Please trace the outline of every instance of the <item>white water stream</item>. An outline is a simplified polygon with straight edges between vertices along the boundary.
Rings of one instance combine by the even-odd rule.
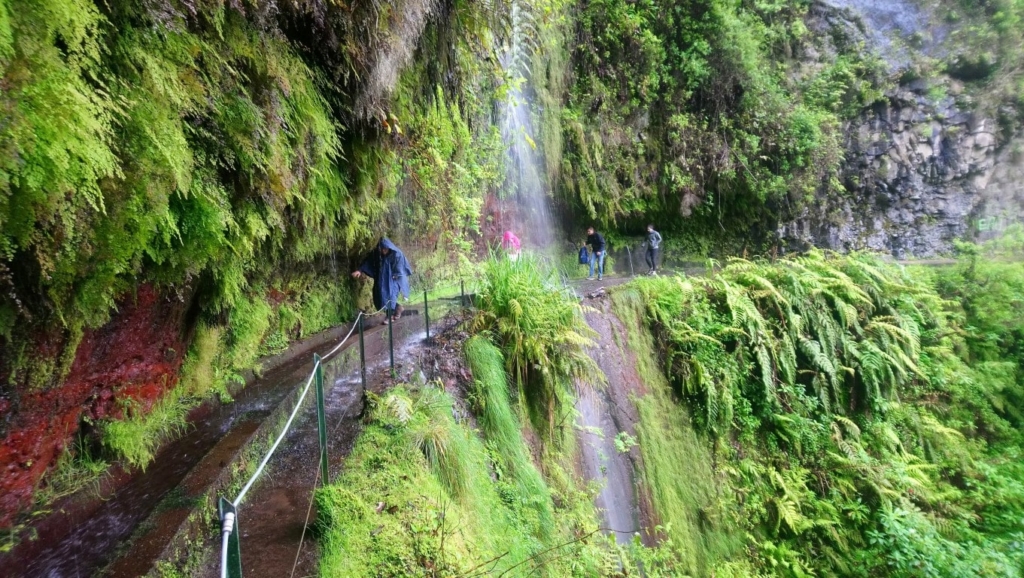
[[[514,199],[518,210],[511,220],[512,228],[536,247],[547,247],[555,238],[541,156],[537,146],[537,135],[534,130],[533,115],[536,108],[528,81],[532,56],[535,50],[534,40],[538,34],[528,6],[523,6],[524,0],[512,0],[510,7],[510,22],[508,38],[501,53],[500,60],[506,76],[507,92],[501,116],[501,133],[507,152],[505,195]]]

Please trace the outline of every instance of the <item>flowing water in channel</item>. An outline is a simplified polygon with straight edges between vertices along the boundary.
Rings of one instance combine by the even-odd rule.
[[[312,368],[311,351],[272,370],[237,394],[233,403],[219,405],[194,419],[187,434],[163,448],[146,471],[136,473],[107,499],[94,505],[91,515],[71,528],[67,528],[68,521],[57,519],[51,528],[42,530],[37,541],[20,545],[13,551],[0,557],[5,576],[68,578],[94,575],[121,555],[123,548],[136,531],[161,505],[162,501],[195,478],[195,470],[207,466],[211,467],[210,482],[231,459],[209,465],[205,459],[223,441],[233,436],[246,439],[276,408],[305,383]],[[358,337],[353,335],[336,357],[325,362],[326,406],[333,428],[340,419],[356,419],[361,388],[358,370]],[[425,338],[421,317],[414,316],[397,324],[394,344],[396,363],[409,361]],[[289,443],[317,444],[314,405],[307,399],[299,424],[314,423],[310,434],[308,427],[298,427],[271,461],[272,468],[289,461]],[[386,372],[389,359],[386,332],[375,329],[366,333],[368,374]],[[122,558],[111,569],[115,576],[133,576],[146,573],[176,528],[168,528],[152,557],[126,564]],[[246,515],[254,513],[253,502],[248,501]],[[322,352],[331,347],[327,345],[314,348]]]

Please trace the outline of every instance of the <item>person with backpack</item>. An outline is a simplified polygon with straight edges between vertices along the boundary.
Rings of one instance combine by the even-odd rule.
[[[646,248],[645,258],[649,268],[648,275],[655,275],[657,271],[657,258],[662,237],[654,228],[653,224],[647,225],[647,239],[643,244]]]
[[[590,268],[587,280],[594,280],[595,264],[597,265],[597,279],[601,280],[603,276],[604,263],[606,250],[604,237],[592,227],[587,228],[587,236],[585,244],[590,246],[592,250],[591,257],[589,262]]]
[[[399,294],[404,295],[408,300],[409,292],[409,278],[412,274],[411,268],[406,258],[400,249],[389,239],[385,237],[380,240],[377,247],[368,254],[358,269],[352,273],[352,277],[358,278],[365,276],[374,280],[372,295],[375,308],[384,310],[386,314],[384,324],[397,320],[401,316],[403,309],[402,305],[398,303]]]

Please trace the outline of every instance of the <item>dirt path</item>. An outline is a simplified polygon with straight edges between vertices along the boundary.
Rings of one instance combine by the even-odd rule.
[[[310,409],[298,418],[269,463],[268,469],[250,492],[239,509],[243,574],[254,577],[316,576],[319,557],[318,544],[309,527],[317,518],[311,502],[314,485],[319,485],[319,446],[315,409],[311,404]],[[325,402],[331,480],[336,479],[362,428],[360,417],[363,396],[356,345],[347,349],[340,356],[324,363]],[[415,380],[425,348],[425,330],[422,316],[405,316],[395,326],[394,342],[396,366],[395,378],[390,373],[387,329],[375,330],[366,336],[368,389],[379,393],[394,383]],[[211,556],[200,575],[212,578],[219,576],[219,560]]]

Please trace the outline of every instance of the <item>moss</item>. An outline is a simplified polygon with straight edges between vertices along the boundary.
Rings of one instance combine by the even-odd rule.
[[[182,396],[180,389],[175,389],[158,401],[149,412],[144,414],[130,406],[125,409],[126,419],[118,421],[109,421],[100,425],[103,448],[116,460],[122,460],[131,467],[145,469],[153,460],[156,452],[162,444],[183,432],[187,426],[186,420],[189,409],[194,406],[194,402]]]
[[[360,576],[371,572],[381,576],[409,576],[458,575],[493,559],[493,570],[500,571],[516,565],[541,549],[542,544],[534,536],[528,507],[518,500],[503,500],[502,485],[494,483],[485,460],[485,450],[481,441],[436,408],[419,405],[419,398],[414,403],[423,408],[426,425],[440,429],[439,435],[462,439],[466,445],[459,458],[463,483],[458,494],[431,463],[417,439],[415,414],[409,414],[410,427],[396,425],[394,412],[384,421],[367,426],[347,461],[346,471],[335,484],[316,492],[318,523],[322,528],[323,555],[319,572],[324,576]]]
[[[542,540],[549,540],[555,528],[548,489],[543,479],[532,461],[521,431],[522,427],[513,409],[509,381],[504,369],[505,365],[501,352],[484,337],[476,336],[467,341],[465,348],[466,357],[474,378],[474,392],[477,412],[484,435],[493,451],[491,456],[502,483],[508,483],[504,478],[509,477],[518,487],[518,496],[514,498],[535,511],[535,520],[532,524],[532,533]]]

